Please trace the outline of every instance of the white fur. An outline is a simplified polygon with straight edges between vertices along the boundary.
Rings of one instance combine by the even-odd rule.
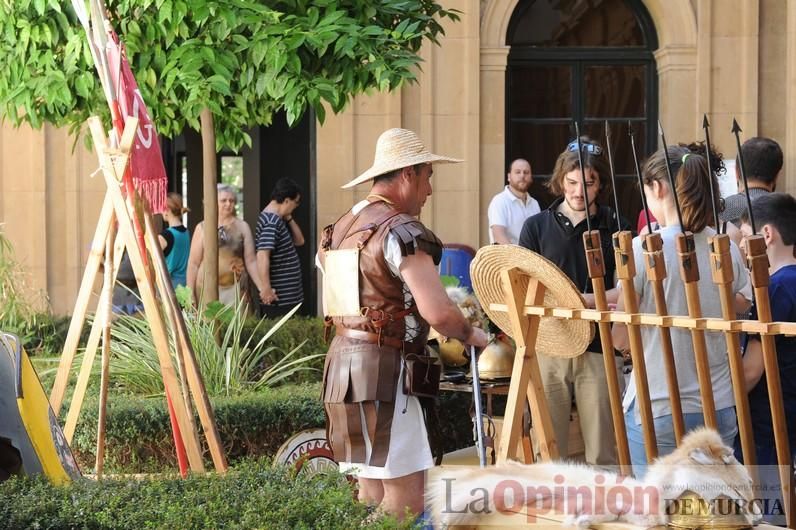
[[[552,495],[546,501],[565,503],[565,514],[559,509],[556,517],[565,525],[584,528],[594,524],[615,521],[623,521],[643,527],[650,527],[666,524],[665,510],[666,502],[677,498],[688,489],[699,494],[709,501],[719,496],[748,501],[752,498],[751,479],[747,471],[732,455],[732,449],[724,445],[716,431],[700,428],[685,437],[680,447],[673,453],[655,461],[642,481],[631,478],[620,478],[617,474],[586,465],[564,462],[547,462],[529,465],[512,462],[483,469],[471,467],[455,468],[442,468],[431,473],[428,481],[427,500],[435,521],[435,526],[484,524],[501,522],[511,524],[524,523],[523,515],[501,515],[496,511],[492,495],[503,480],[518,483],[524,488],[532,487],[535,494],[541,488],[548,488]],[[565,488],[588,488],[593,491],[600,487],[607,489],[620,484],[632,491],[650,492],[653,487],[659,492],[657,510],[639,510],[630,505],[594,513],[575,495],[576,503],[562,493]],[[490,513],[460,513],[466,505],[472,502],[477,488],[485,488],[490,495]],[[441,477],[455,478],[454,482],[444,483]],[[754,522],[760,517],[750,517],[750,522]],[[635,499],[643,499],[644,495],[637,495]],[[517,512],[525,510],[522,505]]]

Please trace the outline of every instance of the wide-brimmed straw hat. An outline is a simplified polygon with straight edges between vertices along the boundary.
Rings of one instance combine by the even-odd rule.
[[[380,135],[377,142],[373,165],[363,173],[343,186],[341,188],[349,188],[373,179],[378,176],[400,169],[418,164],[437,163],[456,163],[464,161],[462,160],[430,153],[414,131],[398,128],[394,128],[386,131]]]
[[[475,293],[487,315],[502,331],[513,337],[514,333],[508,313],[491,309],[490,304],[506,304],[506,298],[501,277],[501,272],[508,269],[517,268],[525,274],[519,286],[524,297],[529,279],[538,279],[545,287],[544,306],[578,309],[585,308],[584,300],[571,280],[554,264],[542,256],[525,248],[514,245],[490,245],[479,250],[471,263],[470,270],[473,288]],[[561,319],[550,317],[542,317],[537,336],[536,351],[549,356],[568,358],[575,357],[583,353],[593,338],[594,326],[590,321]]]

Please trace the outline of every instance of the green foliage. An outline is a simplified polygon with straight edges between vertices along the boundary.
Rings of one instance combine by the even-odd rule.
[[[280,446],[292,435],[306,429],[323,427],[325,423],[320,384],[287,385],[234,397],[212,397],[211,402],[226,455],[231,463],[247,458],[274,455]],[[165,400],[115,394],[109,396],[106,438],[106,471],[113,473],[161,472],[175,468],[174,447]],[[439,424],[446,453],[473,444],[472,425],[469,414],[470,394],[445,392],[440,395]],[[86,398],[71,446],[84,472],[92,469],[95,461],[97,414],[97,396]],[[209,454],[205,448],[205,460],[209,462]]]
[[[184,316],[189,338],[208,393],[212,395],[235,395],[284,382],[304,371],[318,370],[305,365],[324,354],[319,353],[297,357],[305,342],[298,343],[288,352],[269,344],[270,337],[290,318],[297,307],[262,334],[263,322],[259,320],[247,338],[242,335],[246,322],[246,305],[242,302],[231,308],[214,301],[204,312],[191,307],[184,308]],[[151,339],[151,331],[147,320],[131,316],[120,316],[111,328],[111,367],[116,385],[127,392],[147,395],[162,394],[163,388],[157,351]],[[224,329],[218,330],[217,321],[225,322]]]
[[[325,420],[320,395],[320,386],[316,385],[285,386],[234,397],[212,397],[211,402],[215,415],[219,432],[228,460],[233,462],[249,457],[273,455],[290,436],[305,429],[323,427]],[[107,420],[105,465],[108,472],[160,472],[175,468],[174,446],[165,400],[115,394],[110,396]],[[96,395],[86,399],[71,447],[84,470],[92,469],[95,461],[97,414],[98,408]],[[206,459],[209,463],[209,453],[205,452]],[[195,425],[201,425],[197,417]]]
[[[111,21],[126,45],[141,92],[160,133],[168,137],[178,134],[187,126],[199,130],[199,112],[207,106],[214,115],[218,147],[236,150],[252,141],[244,131],[255,124],[268,125],[275,111],[285,110],[289,124],[296,123],[309,107],[323,123],[326,103],[335,112],[341,111],[352,96],[370,89],[391,90],[413,79],[420,60],[418,52],[424,39],[435,43],[443,30],[440,19],[459,19],[455,10],[446,10],[433,0],[215,0],[107,0]],[[45,121],[77,131],[90,115],[101,114],[108,124],[108,111],[82,27],[68,2],[53,0],[0,0],[0,111],[15,124],[26,122],[37,129]]]
[[[243,463],[222,476],[211,474],[183,479],[174,477],[161,479],[128,480],[81,480],[58,488],[41,479],[13,479],[0,484],[0,529],[39,528],[99,528],[108,529],[157,528],[167,529],[208,528],[248,529],[255,528],[290,529],[322,528],[326,529],[375,528],[401,528],[396,520],[381,517],[365,520],[368,516],[368,508],[354,500],[353,488],[341,475],[333,473],[315,476],[297,475],[289,468],[271,466],[267,460]]]
[[[60,351],[70,321],[66,318],[55,317],[50,313],[47,301],[43,294],[29,288],[27,281],[28,276],[16,259],[13,247],[3,231],[0,222],[0,331],[12,333],[20,337],[23,345],[30,355],[42,351]]]

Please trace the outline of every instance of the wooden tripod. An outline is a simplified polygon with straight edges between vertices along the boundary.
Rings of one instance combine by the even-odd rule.
[[[120,184],[121,177],[127,167],[138,122],[136,118],[127,118],[118,149],[111,148],[99,118],[91,117],[88,122],[107,189],[57,373],[50,397],[50,404],[56,416],[60,412],[88,307],[90,297],[103,257],[106,263],[103,294],[99,302],[64,428],[67,440],[71,442],[85,395],[100,336],[104,335],[97,457],[97,473],[101,475],[104,450],[104,423],[107,391],[111,292],[123,250],[127,249],[157,352],[166,395],[168,400],[177,444],[184,443],[191,471],[204,472],[199,437],[194,424],[190,398],[193,397],[216,471],[225,473],[227,464],[203,381],[167,271],[150,213],[146,209],[143,213],[146,230],[146,249],[142,249],[136,241],[134,218],[137,214],[133,199],[125,201]],[[169,345],[167,323],[174,333],[176,371]],[[118,224],[118,235],[113,235]]]

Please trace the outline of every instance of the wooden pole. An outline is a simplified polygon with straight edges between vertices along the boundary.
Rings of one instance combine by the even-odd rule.
[[[59,415],[68,383],[71,369],[76,353],[85,320],[89,302],[92,291],[103,255],[106,238],[112,222],[113,206],[110,197],[106,194],[95,230],[87,263],[83,275],[58,368],[50,396],[50,405],[56,417]]]
[[[632,468],[623,411],[621,394],[615,360],[615,355],[611,332],[611,325],[605,321],[598,324],[603,352],[604,369],[606,376],[615,437],[617,446],[618,459],[621,473],[627,476],[632,475]],[[595,306],[598,311],[608,311],[605,288],[605,269],[601,243],[601,235],[597,229],[583,234],[586,259],[589,276],[592,282],[595,299]]]
[[[633,369],[637,395],[635,406],[638,407],[641,418],[647,463],[652,463],[658,453],[649,393],[646,365],[643,348],[643,344],[638,323],[632,322],[627,325]],[[633,280],[635,273],[635,264],[632,246],[632,234],[628,231],[614,233],[613,240],[617,277],[621,287],[626,313],[632,316],[638,313],[638,302]]]
[[[559,454],[549,410],[542,385],[536,350],[536,340],[540,318],[523,314],[525,305],[543,305],[545,288],[543,284],[537,280],[528,278],[521,270],[514,268],[502,271],[501,278],[507,305],[507,309],[514,335],[516,350],[507,400],[504,422],[497,457],[498,463],[503,463],[510,459],[516,458],[518,443],[522,434],[522,418],[526,399],[531,409],[531,414],[535,421],[542,456],[547,459],[557,459]]]
[[[166,331],[152,285],[149,279],[142,255],[137,244],[135,231],[116,176],[122,174],[129,160],[128,154],[137,122],[136,118],[128,118],[120,146],[121,150],[119,154],[110,157],[105,132],[98,118],[91,117],[89,123],[95,147],[99,155],[101,165],[108,189],[113,201],[121,232],[127,245],[128,251],[148,320],[150,324],[159,360],[167,398],[179,395],[179,387],[169,349]],[[201,448],[195,445],[195,438],[190,432],[190,423],[187,417],[188,413],[180,399],[173,401],[174,414],[180,432],[174,434],[186,433],[184,439],[189,462],[193,471],[204,471],[201,455]]]
[[[726,331],[725,336],[727,347],[741,443],[744,462],[756,482],[756,454],[745,378],[739,337],[737,333]],[[734,274],[732,261],[730,253],[730,237],[725,234],[717,234],[709,239],[711,269],[713,282],[718,286],[722,312],[722,317],[728,321],[736,319],[736,313],[734,309],[734,297],[732,286]]]
[[[675,245],[678,252],[680,275],[684,284],[689,317],[701,319],[702,315],[698,286],[699,273],[693,234],[689,232],[676,234]],[[702,402],[703,414],[706,426],[717,430],[716,412],[704,329],[692,329],[691,333],[695,356],[697,374]]]
[[[97,437],[95,460],[95,470],[97,478],[101,478],[104,468],[107,398],[108,393],[110,365],[111,318],[111,310],[113,293],[114,259],[115,228],[113,225],[107,236],[105,255],[105,261],[104,282],[102,295],[105,301],[103,314],[96,316],[103,320],[100,390],[99,403]]]
[[[774,335],[760,334],[767,388],[769,397],[778,463],[778,468],[785,508],[787,528],[796,528],[796,514],[794,514],[794,480],[787,424],[785,415],[778,362]],[[768,271],[769,265],[764,237],[760,234],[745,237],[746,242],[747,256],[755,295],[758,318],[759,322],[771,322],[771,312],[768,288],[770,280]]]
[[[64,426],[64,435],[68,443],[72,442],[94,364],[97,350],[102,335],[103,325],[102,315],[106,314],[108,300],[101,296],[97,309],[83,356],[83,360],[71,399]],[[124,245],[119,234],[115,233],[115,242],[111,286],[115,285],[116,278],[124,250]],[[115,223],[115,213],[110,220],[111,225]]]
[[[181,353],[181,362],[184,363],[182,370],[194,399],[199,417],[207,440],[208,446],[216,471],[220,473],[226,472],[228,466],[218,431],[214,413],[207,394],[205,386],[192,345],[189,339],[185,322],[173,289],[170,283],[163,282],[160,287],[160,294],[171,316],[174,320],[175,342],[178,346]],[[145,219],[149,245],[155,268],[160,278],[168,276],[166,264],[155,232],[151,216],[147,211]]]
[[[593,322],[607,322],[657,327],[661,326],[688,330],[695,329],[724,332],[731,331],[761,334],[784,335],[789,337],[796,336],[796,322],[770,322],[766,323],[755,320],[740,320],[728,321],[720,317],[713,318],[709,317],[693,318],[686,316],[660,316],[656,314],[642,313],[631,314],[624,312],[602,312],[595,309],[579,309],[526,305],[523,311],[524,315],[574,320],[585,320]],[[507,304],[491,303],[489,308],[495,311],[507,311]]]
[[[647,276],[651,284],[656,308],[656,313],[661,316],[668,316],[668,311],[663,286],[663,281],[666,277],[667,273],[663,253],[661,234],[652,233],[645,236],[643,246]],[[683,415],[670,330],[666,327],[659,327],[662,350],[671,410],[676,444],[679,446],[685,431]]]
[[[203,166],[204,254],[202,262],[203,276],[203,293],[193,293],[199,304],[217,300],[219,296],[218,283],[218,213],[217,190],[217,174],[216,163],[217,157],[213,115],[209,108],[203,108],[200,114],[203,160]]]
[[[192,431],[196,437],[196,445],[200,445],[198,433],[192,411],[193,410],[186,378],[185,362],[182,344],[178,337],[176,318],[176,313],[180,311],[179,306],[171,305],[171,298],[166,292],[174,293],[170,276],[167,269],[158,238],[155,232],[151,214],[146,209],[144,214],[145,242],[152,259],[152,269],[158,294],[165,314],[167,326],[173,339],[176,364],[181,395],[185,408],[189,412],[188,418]]]

